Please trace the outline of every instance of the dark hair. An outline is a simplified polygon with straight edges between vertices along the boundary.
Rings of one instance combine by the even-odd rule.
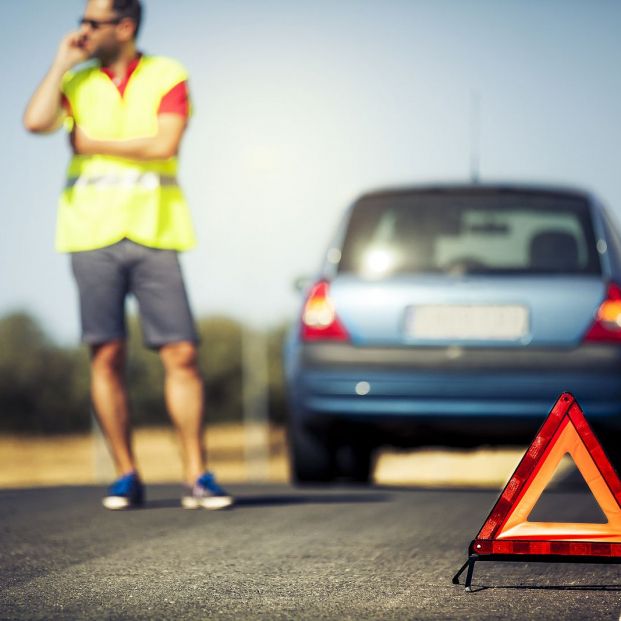
[[[142,15],[142,6],[140,0],[113,0],[112,7],[119,17],[131,19],[135,24],[135,30],[134,37],[137,38],[141,23]]]

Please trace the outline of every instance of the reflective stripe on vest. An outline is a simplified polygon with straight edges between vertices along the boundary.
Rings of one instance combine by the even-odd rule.
[[[158,187],[174,187],[179,185],[177,177],[169,175],[162,175],[152,172],[143,172],[135,171],[132,173],[101,175],[88,177],[89,176],[71,177],[68,178],[65,186],[66,189],[71,189],[75,187],[94,186],[98,188],[123,188],[128,189],[135,188],[154,189]]]

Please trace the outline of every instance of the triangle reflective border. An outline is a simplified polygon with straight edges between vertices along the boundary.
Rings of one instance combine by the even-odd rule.
[[[492,560],[568,562],[621,562],[621,482],[589,425],[579,405],[571,393],[563,393],[557,401],[499,497],[476,537],[469,547],[469,558],[452,581],[458,583],[459,576],[468,567],[466,586],[469,591],[474,565],[477,560]],[[549,522],[529,522],[528,518],[551,479],[565,453],[571,456],[607,520],[604,524]]]

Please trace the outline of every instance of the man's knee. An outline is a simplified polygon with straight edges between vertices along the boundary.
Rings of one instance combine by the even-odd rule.
[[[94,372],[115,373],[119,373],[123,371],[125,364],[126,349],[124,341],[112,341],[107,343],[98,344],[91,347],[91,365]]]
[[[198,371],[198,352],[195,344],[188,341],[181,341],[183,342],[171,343],[160,348],[160,355],[165,368],[167,372],[184,371]]]

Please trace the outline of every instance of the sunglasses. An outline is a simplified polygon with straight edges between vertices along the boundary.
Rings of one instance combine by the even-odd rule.
[[[110,25],[118,25],[121,21],[122,18],[116,18],[108,20],[100,20],[85,18],[81,18],[79,21],[79,25],[88,25],[91,29],[96,30],[103,26]]]

